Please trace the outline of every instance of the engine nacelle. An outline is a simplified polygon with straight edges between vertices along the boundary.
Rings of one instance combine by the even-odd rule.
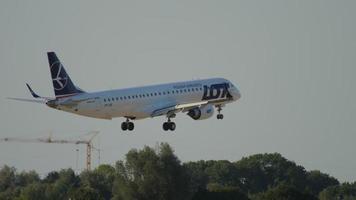
[[[214,109],[213,105],[209,104],[202,106],[198,108],[194,108],[190,110],[189,111],[187,114],[188,115],[193,119],[196,120],[201,120],[210,118],[214,113]]]

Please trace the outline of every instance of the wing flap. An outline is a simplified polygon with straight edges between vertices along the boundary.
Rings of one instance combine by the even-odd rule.
[[[193,108],[199,106],[204,105],[208,103],[208,101],[203,101],[199,102],[193,103],[184,104],[180,104],[175,107],[178,109],[184,109],[186,110],[188,108]]]
[[[181,104],[168,106],[157,109],[152,112],[151,117],[153,117],[170,114],[177,113],[182,111],[183,112],[187,111],[193,108],[198,107],[202,105],[204,105],[208,103],[208,101],[204,101],[200,102],[184,104]]]

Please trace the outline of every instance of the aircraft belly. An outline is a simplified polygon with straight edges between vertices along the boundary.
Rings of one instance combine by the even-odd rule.
[[[132,103],[128,104],[120,104],[106,105],[102,110],[105,115],[112,117],[110,118],[123,117],[131,117],[136,119],[140,119],[145,118],[149,116],[150,115],[144,112],[143,112],[145,105],[146,104],[135,103]]]

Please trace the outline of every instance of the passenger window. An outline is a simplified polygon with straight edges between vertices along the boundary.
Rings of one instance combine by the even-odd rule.
[[[157,96],[157,93],[154,93],[155,96]]]
[[[188,89],[188,92],[190,92],[190,89]]]
[[[120,100],[118,99],[120,98],[116,97],[116,101]]]
[[[186,88],[185,90],[184,88],[184,92],[187,92]]]
[[[160,95],[161,95],[161,92],[157,93]]]
[[[120,97],[120,101],[121,100],[124,98]]]
[[[128,96],[128,99],[130,99],[130,96]]]
[[[106,102],[106,99],[104,99],[104,102]]]
[[[169,90],[168,92],[167,90],[167,94],[170,94]]]
[[[165,95],[165,92],[163,92],[163,95]]]

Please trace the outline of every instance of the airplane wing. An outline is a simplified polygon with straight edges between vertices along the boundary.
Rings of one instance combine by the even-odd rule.
[[[202,105],[204,105],[208,103],[208,101],[202,101],[200,102],[184,104],[178,104],[167,106],[162,106],[162,107],[157,109],[152,112],[151,117],[155,117],[163,115],[168,115],[180,112],[185,112],[193,108],[198,107]]]

